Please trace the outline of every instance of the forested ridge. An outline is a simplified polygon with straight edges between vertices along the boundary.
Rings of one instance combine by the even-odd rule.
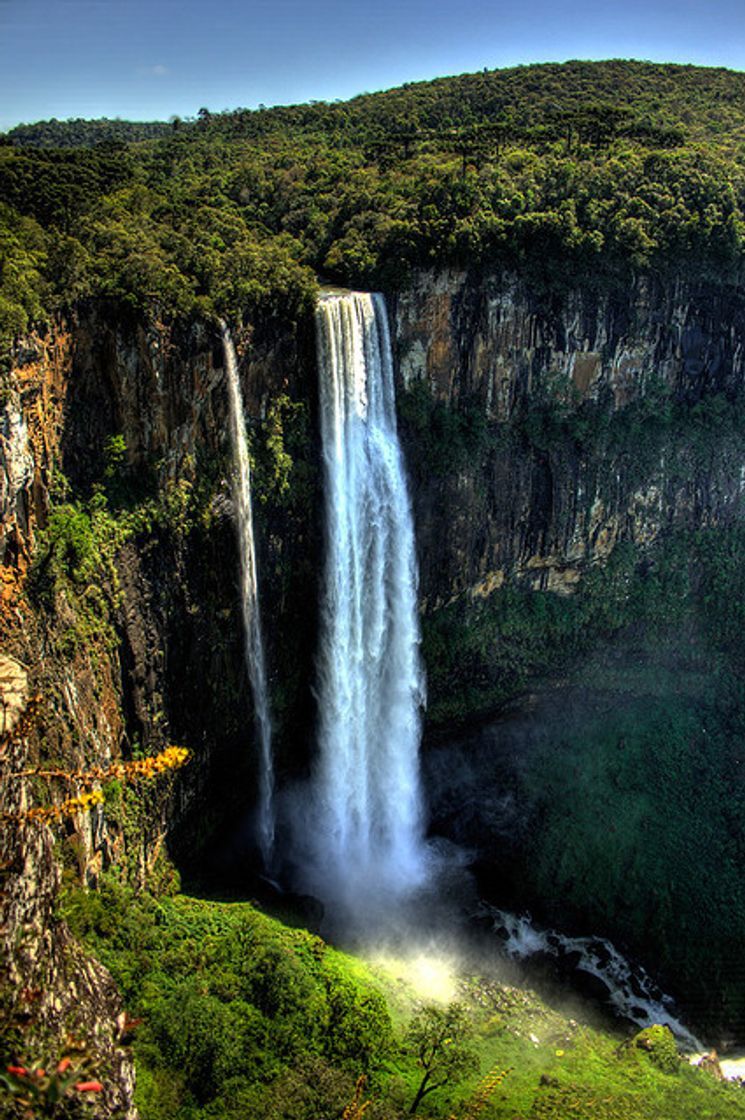
[[[634,269],[692,271],[720,281],[736,280],[741,262],[744,200],[745,75],[720,69],[615,61],[531,66],[418,83],[344,102],[213,113],[204,109],[195,121],[172,121],[159,138],[122,142],[156,126],[111,122],[47,122],[9,132],[0,148],[0,234],[2,245],[0,328],[6,341],[78,300],[105,296],[137,310],[157,308],[159,314],[247,317],[259,306],[291,318],[313,298],[317,275],[344,284],[397,288],[418,266],[517,267],[550,286],[570,283],[580,274],[617,281]]]

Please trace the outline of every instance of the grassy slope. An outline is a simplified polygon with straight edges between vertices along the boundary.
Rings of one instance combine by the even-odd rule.
[[[365,1099],[373,1101],[366,1116],[390,1119],[405,1116],[418,1080],[417,1068],[401,1046],[402,1026],[415,1011],[421,996],[388,972],[333,949],[303,930],[290,929],[246,903],[208,902],[182,896],[155,901],[108,882],[101,891],[68,897],[67,916],[114,974],[127,999],[129,1012],[144,1018],[135,1035],[139,1104],[143,1120],[237,1120],[256,1114],[271,1120],[315,1120],[340,1116],[353,1097],[355,1078],[366,1073]],[[745,1094],[732,1085],[721,1085],[674,1056],[671,1037],[660,1028],[645,1033],[648,1049],[568,1019],[532,994],[484,977],[460,978],[458,995],[472,1018],[479,1071],[452,1091],[442,1090],[426,1099],[421,1114],[441,1117],[473,1115],[480,1088],[490,1074],[502,1074],[477,1113],[486,1120],[525,1118],[608,1120],[720,1120],[745,1116]]]

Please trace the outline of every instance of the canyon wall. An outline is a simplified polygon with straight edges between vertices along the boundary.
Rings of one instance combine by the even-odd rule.
[[[19,1031],[36,1046],[26,1060],[57,1061],[67,1038],[83,1039],[105,1088],[91,1114],[133,1116],[134,1067],[123,1037],[121,1000],[107,972],[76,945],[60,911],[60,887],[97,883],[112,865],[126,869],[129,879],[169,889],[165,840],[197,874],[198,853],[209,837],[217,865],[228,857],[217,849],[226,820],[226,848],[250,809],[255,781],[251,701],[244,675],[222,349],[217,331],[198,324],[180,330],[118,317],[111,307],[80,309],[74,321],[25,340],[3,385],[0,437],[0,700],[2,704],[0,810],[2,989],[8,1032]],[[278,726],[311,722],[297,710],[310,703],[309,685],[299,681],[315,631],[315,598],[311,589],[315,540],[313,522],[298,510],[315,488],[312,446],[295,505],[280,492],[294,466],[287,454],[290,410],[297,443],[310,423],[311,403],[298,397],[298,343],[292,332],[268,328],[242,365],[244,391],[257,432],[262,564],[270,616]],[[154,754],[172,742],[187,745],[193,758],[178,781],[168,774],[135,791],[108,783],[105,810],[66,811],[52,827],[29,813],[80,793],[86,785],[63,777]],[[276,654],[287,638],[292,629],[292,650],[281,660],[296,687],[286,688]],[[239,843],[236,857],[246,862],[251,840]],[[288,402],[284,412],[271,409],[277,399]]]
[[[433,448],[427,422],[438,419],[436,408],[409,427],[424,601],[432,609],[460,595],[483,598],[515,576],[531,588],[570,593],[588,566],[605,560],[619,540],[647,546],[666,531],[717,523],[736,517],[742,506],[745,466],[740,440],[726,437],[706,445],[705,434],[716,422],[702,407],[685,430],[682,418],[666,416],[671,402],[689,412],[705,397],[734,398],[744,387],[745,308],[737,292],[677,280],[666,284],[649,277],[638,277],[624,290],[597,291],[590,285],[560,294],[541,295],[514,277],[423,272],[395,302],[395,335],[402,388],[421,397],[424,388],[439,405],[466,417],[458,447],[448,455],[448,427],[442,425],[443,446]]]
[[[80,307],[74,320],[25,341],[4,384],[0,420],[0,643],[39,703],[23,734],[6,727],[3,764],[15,773],[49,763],[75,770],[154,752],[174,741],[191,749],[192,764],[142,810],[127,804],[69,818],[59,851],[45,825],[5,829],[3,858],[11,871],[3,898],[6,932],[27,928],[34,959],[10,952],[12,980],[25,970],[48,997],[38,1021],[58,1027],[97,989],[97,1022],[109,1022],[100,1052],[119,1064],[126,1108],[132,1072],[117,1042],[117,1001],[102,971],[48,966],[74,951],[55,908],[62,859],[69,877],[94,882],[111,864],[125,861],[140,880],[158,875],[166,836],[183,867],[214,881],[218,867],[246,866],[247,810],[255,785],[250,702],[243,661],[222,349],[214,327],[137,322],[106,306]],[[399,410],[414,504],[425,625],[455,607],[461,612],[448,637],[455,650],[475,618],[511,586],[572,601],[590,573],[603,570],[619,544],[635,549],[637,559],[672,534],[735,523],[742,514],[745,458],[736,403],[742,390],[745,317],[737,291],[639,276],[624,290],[579,289],[546,295],[513,277],[424,272],[388,300],[399,382]],[[313,322],[268,321],[237,337],[244,394],[252,425],[257,533],[280,783],[309,769],[314,725],[313,677],[319,560],[317,396]],[[463,689],[467,657],[457,674],[429,665],[431,708],[463,717],[489,706],[489,688],[473,705]],[[5,783],[2,810],[19,820],[24,807],[62,790],[18,777]],[[489,648],[483,647],[479,672],[489,672]]]
[[[642,553],[671,533],[733,523],[742,513],[745,461],[733,403],[742,389],[745,318],[737,291],[639,276],[625,289],[539,293],[513,276],[424,271],[389,302],[399,385],[399,410],[413,497],[420,564],[420,598],[426,619],[457,603],[464,623],[507,586],[571,597],[588,572],[602,568],[620,542]],[[242,661],[223,362],[219,333],[205,324],[143,323],[105,306],[80,308],[74,321],[23,343],[5,390],[0,433],[0,571],[5,649],[32,668],[55,664],[56,690],[72,713],[61,739],[72,744],[83,732],[91,757],[114,758],[120,748],[153,752],[169,741],[184,742],[198,758],[180,785],[168,819],[185,822],[215,784],[237,806],[253,780],[247,691]],[[308,766],[314,711],[312,688],[319,548],[317,393],[313,322],[266,321],[237,337],[245,399],[252,425],[259,556],[281,775],[302,773]],[[106,626],[95,627],[95,590],[68,582],[65,594],[44,596],[44,570],[27,580],[36,538],[49,531],[49,510],[87,502],[103,493],[115,523],[101,572]],[[430,665],[431,699],[459,681],[441,682]],[[63,523],[58,551],[80,548]],[[90,608],[87,628],[74,622],[79,599]],[[197,840],[187,824],[187,848]]]

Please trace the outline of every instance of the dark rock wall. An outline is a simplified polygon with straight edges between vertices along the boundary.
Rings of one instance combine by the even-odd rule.
[[[655,410],[663,411],[671,401],[681,410],[712,394],[733,398],[744,389],[745,305],[739,292],[679,282],[665,285],[651,278],[638,278],[626,291],[597,292],[591,286],[549,297],[536,295],[513,276],[487,277],[456,273],[423,273],[394,302],[396,355],[404,397],[425,387],[435,401],[457,415],[486,417],[485,431],[460,447],[454,467],[449,465],[446,447],[432,451],[430,433],[405,426],[413,482],[423,601],[431,609],[462,595],[483,598],[515,576],[532,588],[571,594],[588,565],[604,561],[620,539],[647,546],[669,530],[718,523],[741,515],[745,460],[740,439],[722,439],[714,450],[674,424],[656,424]],[[539,405],[549,425],[537,432],[526,418]],[[621,427],[629,414],[637,415],[637,426]],[[609,428],[608,439],[599,439],[601,425]]]
[[[245,673],[239,596],[239,570],[230,481],[232,466],[222,348],[219,334],[202,324],[171,330],[160,324],[117,322],[104,310],[95,310],[77,328],[62,453],[66,474],[83,493],[101,474],[107,438],[120,434],[125,438],[128,474],[157,493],[187,494],[199,510],[184,529],[171,525],[127,543],[118,560],[121,581],[120,658],[123,675],[123,711],[128,739],[152,750],[167,738],[192,749],[195,758],[179,785],[174,811],[178,847],[187,861],[208,836],[228,832],[253,799],[255,776],[250,688]],[[311,439],[301,451],[309,462],[294,461],[289,476],[290,497],[275,501],[272,490],[255,486],[254,499],[262,601],[270,677],[275,701],[277,771],[297,768],[296,754],[308,748],[295,728],[312,724],[311,667],[314,643],[318,538],[312,507],[316,451]],[[264,323],[235,337],[246,409],[256,446],[263,440],[261,425],[272,402],[282,395],[303,408],[309,432],[315,427],[315,356],[312,324]]]
[[[255,776],[250,692],[245,676],[239,602],[238,557],[233,523],[226,397],[220,335],[202,324],[176,329],[117,318],[112,308],[80,309],[77,320],[24,343],[5,389],[0,416],[0,647],[24,675],[24,691],[41,697],[24,734],[0,727],[2,842],[2,906],[3,1009],[13,1022],[32,1022],[38,1044],[74,1031],[86,1038],[98,1065],[112,1080],[95,1114],[131,1116],[134,1073],[129,1053],[118,1046],[119,998],[107,973],[77,947],[57,911],[63,863],[72,879],[92,883],[113,863],[127,863],[131,875],[144,879],[155,869],[166,835],[182,864],[196,863],[205,842],[237,831],[253,799]],[[313,446],[305,454],[302,495],[281,501],[273,504],[270,486],[256,511],[272,685],[277,696],[279,769],[293,764],[287,727],[312,724],[309,665],[315,626],[316,531],[302,503],[313,500]],[[147,512],[142,524],[116,547],[114,572],[103,564],[89,586],[42,599],[31,565],[54,506],[72,502],[83,508],[106,482],[107,448],[112,437],[122,437],[126,451],[120,479],[106,500],[117,525],[138,508]],[[193,756],[169,798],[150,798],[147,821],[128,820],[126,806],[73,815],[54,827],[24,820],[26,808],[70,794],[63,785],[13,777],[38,764],[74,771],[110,764],[141,749],[153,754],[172,741],[189,747]],[[265,323],[263,331],[237,338],[245,400],[257,444],[269,402],[282,393],[304,410],[313,428],[313,337]],[[99,630],[78,608],[101,591],[107,604]]]
[[[514,275],[488,275],[459,272],[421,272],[395,301],[395,339],[403,384],[426,377],[438,397],[450,403],[476,397],[494,420],[509,420],[538,389],[550,385],[554,393],[578,400],[607,398],[616,409],[645,394],[654,385],[661,384],[676,395],[696,400],[705,390],[732,391],[742,387],[745,333],[745,308],[740,290],[680,279],[663,281],[652,276],[638,276],[624,289],[595,288],[590,277],[574,290],[537,293]]]

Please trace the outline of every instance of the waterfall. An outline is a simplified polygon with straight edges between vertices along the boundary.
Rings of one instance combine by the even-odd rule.
[[[420,709],[425,698],[416,597],[418,579],[412,518],[396,427],[392,361],[385,303],[381,294],[347,293],[323,296],[317,310],[317,342],[320,376],[321,430],[325,488],[325,559],[321,603],[321,635],[318,661],[319,757],[315,775],[308,837],[311,863],[310,886],[322,897],[347,910],[405,898],[425,878],[419,782]]]
[[[660,990],[645,969],[628,961],[610,941],[602,937],[584,936],[568,936],[558,931],[541,929],[533,924],[529,915],[518,916],[481,901],[474,915],[491,922],[493,930],[501,936],[506,954],[515,960],[528,962],[532,956],[552,957],[563,965],[569,976],[576,973],[592,976],[607,988],[607,1004],[615,1014],[632,1022],[641,1028],[659,1024],[667,1026],[683,1046],[693,1051],[702,1050],[702,1042],[688,1030],[674,1013],[674,1000]]]
[[[256,731],[259,746],[260,766],[258,820],[257,834],[264,864],[268,868],[272,860],[274,841],[274,785],[269,704],[265,658],[260,617],[251,494],[251,481],[245,419],[234,344],[227,325],[222,323],[222,335],[229,394],[230,427],[234,461],[234,478],[233,491],[236,510],[241,568],[241,591],[246,663],[253,694]]]

